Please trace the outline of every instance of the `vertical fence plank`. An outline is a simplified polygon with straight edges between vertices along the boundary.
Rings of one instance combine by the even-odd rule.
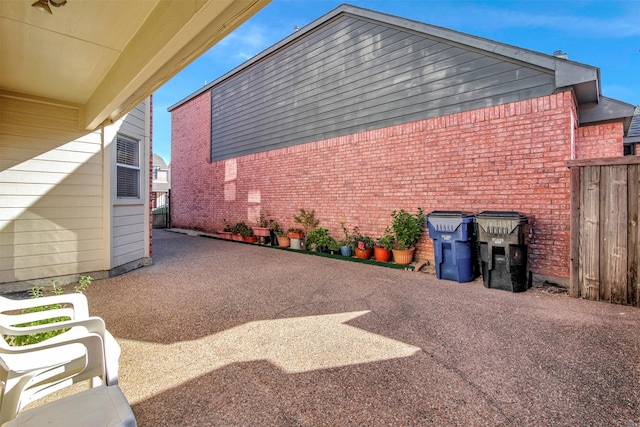
[[[575,298],[580,297],[579,253],[580,233],[580,202],[581,198],[580,179],[580,167],[572,167],[570,170],[570,189],[571,193],[570,206],[570,272],[569,295]]]
[[[599,299],[600,265],[600,255],[599,251],[600,245],[599,225],[600,221],[599,209],[600,205],[600,166],[589,166],[581,168],[581,173],[582,183],[580,229],[580,278],[581,288],[580,293],[583,298],[595,300]]]
[[[638,211],[640,204],[640,165],[629,165],[627,173],[628,191],[628,260],[627,283],[627,304],[640,307],[640,293],[638,290],[638,269],[640,254],[638,250],[640,227],[638,227]]]
[[[640,307],[640,158],[621,158],[599,159],[567,162],[571,172],[571,236],[570,295],[580,297]]]
[[[627,166],[601,166],[600,188],[605,192],[601,196],[601,240],[600,299],[605,301],[622,304],[626,304],[627,298],[627,240],[628,236],[627,229]]]

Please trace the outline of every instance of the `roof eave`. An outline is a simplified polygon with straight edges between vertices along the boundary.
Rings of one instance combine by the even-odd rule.
[[[629,129],[634,112],[636,106],[613,99],[601,96],[599,103],[593,103],[580,106],[579,113],[579,121],[580,125],[608,122],[617,122],[622,121],[624,124],[624,133],[627,134]]]

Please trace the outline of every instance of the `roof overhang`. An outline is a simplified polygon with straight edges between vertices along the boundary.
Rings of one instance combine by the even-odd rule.
[[[65,6],[53,9],[53,14],[44,14],[31,7],[32,0],[2,0],[0,4],[0,91],[13,97],[68,106],[73,104],[80,110],[78,128],[92,130],[106,123],[113,122],[129,111],[181,70],[266,5],[271,0],[120,0],[116,2],[105,0],[69,0]]]
[[[611,122],[618,122],[622,121],[624,125],[624,133],[627,134],[634,114],[635,106],[613,99],[601,96],[599,104],[594,103],[581,105],[579,111],[579,123],[582,125]]]

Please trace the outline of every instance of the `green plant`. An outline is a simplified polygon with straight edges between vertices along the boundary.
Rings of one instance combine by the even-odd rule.
[[[319,219],[315,219],[315,210],[308,212],[304,209],[300,207],[300,213],[293,216],[294,221],[299,224],[304,228],[305,234],[318,227],[319,222],[320,223]]]
[[[261,210],[257,221],[258,227],[265,228],[266,228],[269,226],[269,222],[266,218],[265,212],[262,210]]]
[[[394,244],[394,238],[392,234],[390,234],[390,231],[387,227],[386,234],[382,237],[377,239],[377,245],[387,250],[391,250],[393,248]]]
[[[324,228],[315,228],[307,234],[305,239],[307,247],[311,250],[318,250],[324,248],[329,248],[329,246],[333,244],[337,245],[337,243],[333,237],[329,233],[328,229]]]
[[[272,220],[270,220],[269,228],[276,233],[280,231],[281,231],[281,227],[278,221]]]
[[[76,293],[81,293],[81,294],[88,289],[88,288],[91,284],[93,280],[94,279],[90,276],[80,276],[78,285],[74,285],[74,289]],[[62,294],[62,290],[60,287],[60,293],[58,294]]]
[[[394,249],[405,250],[412,248],[420,239],[424,231],[426,220],[422,209],[417,207],[417,214],[412,214],[403,209],[399,210],[393,210],[391,216],[393,220],[392,222],[391,229],[393,232],[395,242],[394,245]]]
[[[239,221],[234,225],[232,229],[232,233],[240,235],[244,237],[250,237],[254,234],[252,228],[247,225],[244,221]]]
[[[5,340],[12,346],[21,346],[33,344],[47,340],[69,330],[69,328],[27,335],[9,336],[5,336]],[[64,321],[71,320],[69,316],[60,316],[58,317],[53,317],[18,325],[15,327],[22,327],[35,326]],[[66,304],[55,303],[29,308],[22,311],[24,313],[29,313],[40,312],[65,308]],[[82,293],[87,290],[94,279],[90,276],[80,276],[78,284],[74,286],[75,293]],[[39,298],[44,297],[45,292],[43,286],[34,286],[29,289],[30,298]],[[64,289],[58,286],[59,282],[53,278],[50,282],[51,288],[47,290],[54,295],[60,295],[64,293]]]
[[[235,234],[238,234],[244,237],[249,237],[253,236],[253,232],[252,228],[247,225],[244,221],[240,221],[233,227],[233,231],[231,231]]]
[[[344,226],[343,228],[346,238],[348,238],[350,243],[349,244],[353,249],[357,248],[362,249],[372,249],[375,245],[375,240],[369,236],[360,232],[359,228],[357,226],[352,229],[353,230],[349,233]]]
[[[375,241],[374,239],[370,237],[365,235],[361,235],[358,239],[356,248],[357,247],[360,249],[372,249],[375,245]]]
[[[344,222],[340,222],[344,234],[344,238],[340,240],[340,246],[349,246],[353,247],[354,246],[352,237]]]
[[[233,231],[233,227],[228,223],[226,219],[223,220],[224,224],[223,231],[227,232],[231,232]]]
[[[231,227],[231,232],[234,234],[240,234],[240,229],[241,231],[242,226],[240,222],[238,222]]]
[[[288,229],[288,232],[299,233],[303,232],[303,229],[299,228],[295,228],[293,227]]]

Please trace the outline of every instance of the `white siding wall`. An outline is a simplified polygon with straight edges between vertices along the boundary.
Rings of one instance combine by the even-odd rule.
[[[131,262],[141,261],[149,257],[149,163],[150,156],[149,145],[150,126],[147,101],[137,107],[115,124],[105,129],[105,138],[109,142],[112,175],[104,178],[110,180],[110,185],[111,225],[110,269],[115,268]],[[120,134],[139,141],[141,145],[140,192],[140,199],[136,200],[117,198],[115,179],[116,175],[115,155],[116,151],[116,134]]]
[[[40,278],[62,276],[103,269],[102,148],[101,130],[89,133],[77,129],[78,110],[73,106],[52,105],[45,102],[30,102],[4,95],[0,99],[0,283],[24,281]]]
[[[150,106],[148,100],[115,124],[92,132],[77,129],[79,110],[73,105],[55,105],[43,100],[24,100],[0,91],[0,285],[0,293],[23,289],[34,283],[45,284],[51,277],[59,278],[63,283],[77,280],[77,275],[89,273],[98,278],[119,267],[119,272],[126,271],[122,265],[136,261],[149,262],[149,162]],[[142,144],[141,169],[141,199],[133,201],[117,199],[115,185],[115,136],[119,132],[139,140]]]

